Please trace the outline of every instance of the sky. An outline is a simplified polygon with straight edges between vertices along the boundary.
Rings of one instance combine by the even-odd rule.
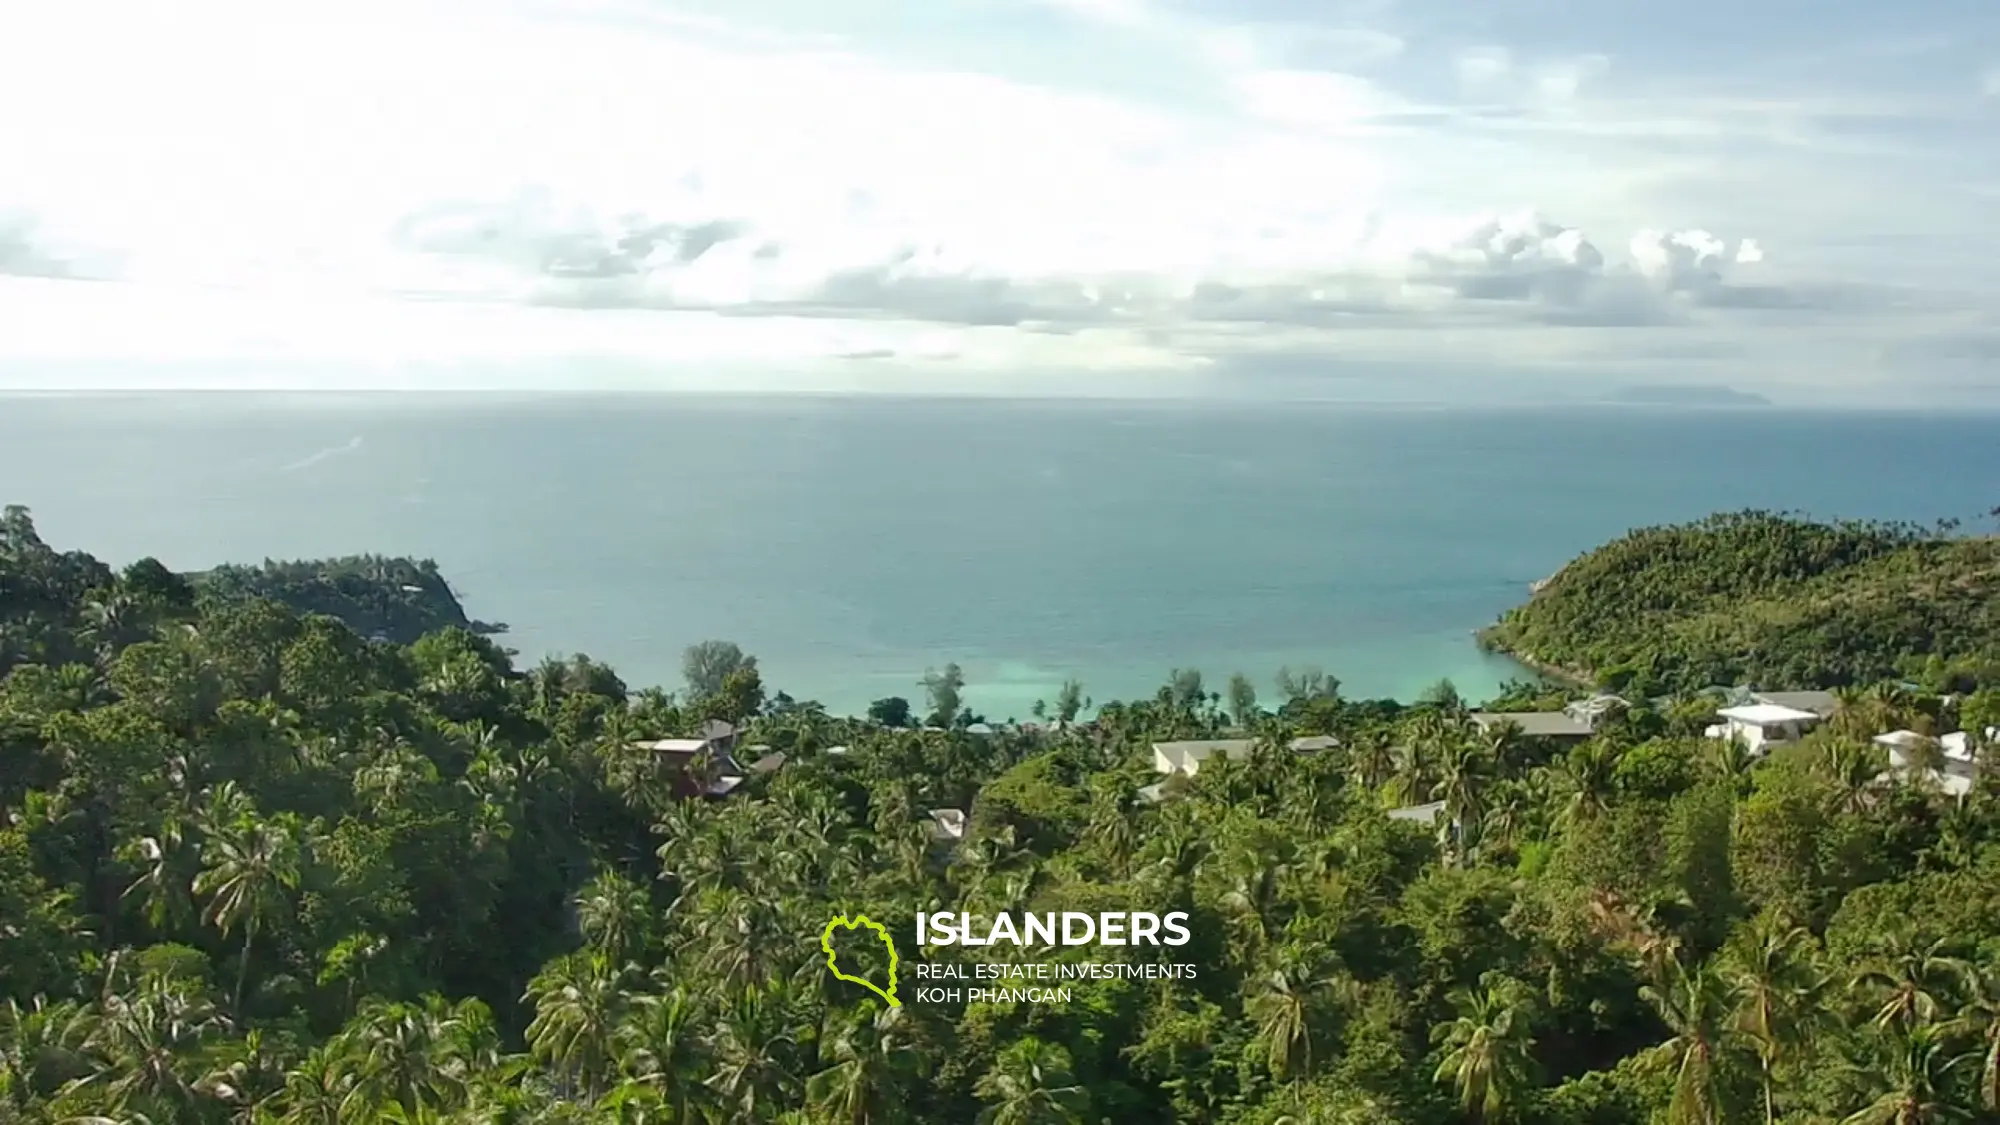
[[[2000,7],[1989,0],[1421,0],[184,0],[69,0],[0,10],[0,389],[205,387],[629,387],[1453,399],[1467,395],[1592,394],[1636,384],[1720,384],[1806,403],[1936,403],[2000,396]]]

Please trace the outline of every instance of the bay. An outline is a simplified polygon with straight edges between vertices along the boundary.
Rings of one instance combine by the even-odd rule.
[[[677,682],[681,648],[705,637],[731,638],[759,657],[769,685],[851,712],[884,695],[918,696],[923,671],[955,660],[967,671],[969,703],[995,720],[1020,716],[1072,675],[1098,700],[1152,693],[1175,667],[1199,667],[1218,691],[1231,671],[1247,672],[1268,696],[1279,665],[1319,664],[1351,695],[1409,697],[1447,676],[1475,698],[1520,669],[1476,650],[1471,635],[1572,556],[1637,526],[1750,507],[1872,518],[1976,517],[2000,503],[2000,448],[1993,414],[1621,408],[1471,409],[1245,402],[773,396],[231,395],[0,398],[0,502],[29,505],[46,540],[121,564],[150,553],[173,567],[371,552],[435,557],[475,617],[510,623],[504,642],[524,654],[587,652],[638,685]]]

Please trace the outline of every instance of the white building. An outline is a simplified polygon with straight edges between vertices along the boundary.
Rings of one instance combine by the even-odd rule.
[[[1891,773],[1925,778],[1949,796],[1962,796],[1969,792],[1973,784],[1973,764],[1968,741],[1963,734],[1938,739],[1907,729],[1874,736],[1873,742],[1887,750]]]
[[[1247,757],[1259,740],[1252,738],[1208,740],[1188,740],[1154,743],[1152,747],[1155,770],[1164,775],[1182,774],[1192,777],[1197,773],[1201,763],[1212,756],[1231,757]],[[1295,753],[1310,753],[1331,749],[1339,745],[1338,739],[1331,736],[1302,736],[1291,740],[1287,747]]]
[[[1765,754],[1771,747],[1795,742],[1822,720],[1815,712],[1777,704],[1760,702],[1724,708],[1716,713],[1724,721],[1708,727],[1705,732],[1709,738],[1740,740],[1752,754]]]

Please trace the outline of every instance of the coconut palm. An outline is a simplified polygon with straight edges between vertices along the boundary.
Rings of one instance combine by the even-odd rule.
[[[1876,1024],[1873,1031],[1874,1062],[1860,1066],[1858,1075],[1879,1091],[1875,1099],[1842,1120],[1842,1125],[1942,1125],[1975,1120],[1975,1111],[1969,1102],[1960,1100],[1953,1088],[1954,1073],[1973,1057],[1955,1050],[1948,1030],[1936,1025]]]
[[[1776,1122],[1774,1072],[1810,1036],[1825,982],[1811,959],[1811,931],[1771,914],[1760,916],[1729,950],[1721,970],[1735,997],[1734,1029],[1748,1040],[1758,1057],[1766,1123]]]
[[[976,1082],[973,1092],[987,1104],[978,1117],[978,1125],[1081,1125],[1090,1102],[1086,1089],[1072,1078],[1068,1053],[1060,1047],[1030,1036],[1017,1041],[1001,1052],[991,1069]]]
[[[1729,990],[1721,975],[1707,965],[1687,967],[1677,955],[1665,961],[1660,981],[1641,988],[1641,994],[1652,1005],[1672,1036],[1658,1049],[1672,1071],[1672,1091],[1667,1110],[1667,1125],[1721,1125],[1738,1120],[1728,1076],[1731,1041]]]
[[[262,822],[252,813],[244,813],[227,823],[211,826],[202,848],[203,869],[193,882],[193,895],[207,900],[202,918],[227,938],[239,929],[243,935],[231,1008],[240,1014],[256,937],[263,925],[280,922],[290,908],[290,894],[297,889],[300,877],[300,830],[296,817],[287,814]]]
[[[1454,991],[1448,999],[1458,1014],[1452,1022],[1435,1028],[1432,1038],[1446,1049],[1434,1073],[1434,1081],[1454,1086],[1462,1110],[1475,1125],[1498,1119],[1529,1086],[1532,1069],[1532,1037],[1525,991],[1518,983],[1490,974],[1477,989]]]

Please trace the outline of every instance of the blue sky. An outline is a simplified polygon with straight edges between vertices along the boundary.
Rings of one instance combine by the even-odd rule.
[[[0,386],[661,386],[1112,394],[1355,394],[1378,398],[1593,390],[1633,383],[1727,383],[1795,402],[1918,402],[2000,392],[2000,5],[1978,2],[1507,0],[1452,2],[1221,0],[355,0],[340,4],[73,2],[10,7],[0,26],[13,51],[0,83]]]

